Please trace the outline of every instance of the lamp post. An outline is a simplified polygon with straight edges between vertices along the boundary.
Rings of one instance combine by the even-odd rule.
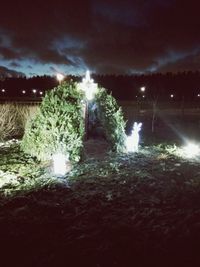
[[[144,100],[145,96],[143,93],[145,93],[146,89],[145,85],[144,87],[143,85],[140,89],[141,94],[142,92],[142,97]]]
[[[146,87],[145,86],[141,86],[139,89],[139,94],[137,98],[138,102],[138,113],[139,111],[139,114],[142,109],[143,103],[144,101],[142,100],[145,100],[145,94],[144,94],[146,90]]]
[[[95,94],[97,91],[97,83],[94,83],[94,80],[90,78],[90,72],[91,71],[87,70],[85,76],[85,78],[83,78],[81,83],[79,83],[79,88],[83,91],[85,92],[85,97],[86,95],[85,102],[85,108],[84,112],[85,122],[85,138],[86,140],[88,139],[88,135],[89,117],[89,109],[88,111],[89,106],[89,102],[93,99]]]

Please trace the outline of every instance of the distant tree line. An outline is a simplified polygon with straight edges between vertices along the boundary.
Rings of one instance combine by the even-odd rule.
[[[183,72],[174,74],[172,73],[168,73],[164,74],[158,73],[146,75],[124,76],[121,75],[119,76],[112,75],[94,76],[95,81],[111,91],[116,98],[120,100],[136,100],[136,98],[141,98],[143,94],[146,99],[159,98],[159,100],[166,100],[173,96],[175,100],[179,101],[184,98],[191,101],[199,97],[200,99],[200,72]],[[145,92],[141,92],[141,87],[145,87]]]
[[[92,76],[99,85],[106,88],[118,100],[136,100],[143,97],[143,99],[155,99],[159,98],[159,101],[164,101],[169,100],[171,96],[178,101],[186,100],[189,101],[200,101],[200,71],[193,72],[189,72],[171,73],[163,74],[159,73],[144,75],[98,75],[94,74]],[[33,89],[38,90],[36,92],[49,90],[57,86],[58,82],[55,77],[49,76],[36,76],[29,78],[24,77],[14,78],[6,78],[0,81],[0,96],[14,97],[27,96],[33,96]],[[69,75],[65,77],[66,80],[71,79],[77,81],[81,81],[82,77]],[[145,91],[143,93],[140,89],[141,87],[145,87]],[[35,93],[35,96],[39,96],[39,94]]]

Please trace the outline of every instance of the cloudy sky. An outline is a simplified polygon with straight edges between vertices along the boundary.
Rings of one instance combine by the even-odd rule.
[[[64,0],[48,1],[36,0],[32,1],[26,0],[14,0],[1,2],[0,27],[0,69],[22,72],[28,76],[48,74],[52,75],[58,71],[67,74],[75,74],[82,75],[87,68],[96,73],[134,74],[141,73],[192,70],[200,70],[200,24],[198,0],[111,0]]]

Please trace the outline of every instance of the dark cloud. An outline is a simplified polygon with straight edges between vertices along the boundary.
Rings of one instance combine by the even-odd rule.
[[[182,71],[186,71],[195,70],[200,71],[200,51],[196,53],[185,57],[180,59],[175,62],[171,63],[169,63],[160,68],[160,71],[163,72],[169,71],[173,72]]]
[[[39,74],[32,72],[30,72],[29,74],[28,72],[29,76],[37,76]]]
[[[9,3],[5,3],[1,9],[0,26],[7,34],[11,39],[12,46],[4,49],[3,55],[5,59],[11,59],[11,53],[13,53],[13,57],[18,58],[19,56],[15,52],[16,49],[21,51],[20,55],[30,58],[43,63],[48,63],[50,62],[58,64],[72,64],[71,60],[67,59],[67,55],[61,55],[56,49],[52,50],[52,45],[53,41],[67,33],[71,35],[81,35],[88,30],[89,23],[88,25],[89,14],[85,0],[83,5],[78,5],[75,0],[74,2],[69,4],[62,1],[58,1],[54,3],[49,2],[48,4],[44,1],[25,1],[23,0],[14,2],[13,6]],[[82,20],[81,24],[78,20]]]
[[[43,63],[51,63],[60,64],[73,65],[73,63],[66,55],[62,55],[55,51],[51,49],[48,49],[42,52],[38,52],[38,54],[34,54],[36,55],[31,57],[34,59],[35,59],[35,61]]]
[[[14,49],[5,47],[1,47],[0,45],[0,57],[2,57],[2,58],[7,60],[20,59],[20,57],[19,53],[15,52]]]
[[[8,65],[11,67],[18,68],[22,66],[17,62],[13,61]]]
[[[53,72],[57,72],[57,69],[55,67],[51,66],[50,65],[49,70]]]
[[[101,0],[71,1],[59,0],[55,2],[19,0],[16,0],[12,5],[7,1],[1,6],[0,27],[0,55],[3,60],[31,60],[37,63],[62,65],[79,68],[84,66],[101,73],[124,73],[158,71],[175,71],[182,70],[186,67],[194,70],[199,69],[199,57],[195,58],[191,56],[192,51],[200,47],[200,27],[198,1],[193,0],[189,1],[183,0],[137,0],[133,1],[129,0]],[[180,59],[177,59],[176,54],[182,54],[185,56]],[[6,42],[2,36],[6,37],[10,40]],[[174,54],[174,58],[170,55]],[[170,60],[166,59],[170,56]]]
[[[56,73],[62,73],[62,72],[59,67],[50,66],[49,69],[50,72],[55,74]]]
[[[18,72],[14,70],[7,68],[3,66],[0,66],[0,78],[3,79],[1,78],[12,77],[20,77],[25,76],[25,74],[21,72]]]

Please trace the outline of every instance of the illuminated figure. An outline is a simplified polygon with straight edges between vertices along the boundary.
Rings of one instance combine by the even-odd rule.
[[[139,123],[135,122],[133,126],[133,128],[130,136],[127,136],[126,141],[126,146],[127,152],[136,152],[138,151],[139,139],[140,141],[139,133],[141,129],[142,123]]]

